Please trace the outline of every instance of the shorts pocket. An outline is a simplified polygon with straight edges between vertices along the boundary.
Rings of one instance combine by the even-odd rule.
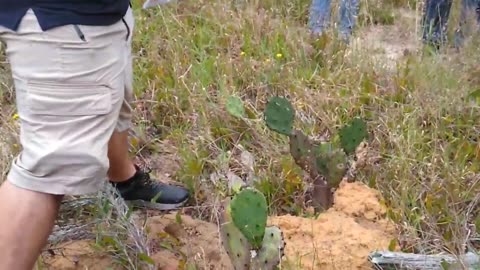
[[[129,7],[125,15],[122,19],[122,21],[125,27],[126,32],[127,30],[126,40],[129,42],[131,42],[135,25],[135,22],[132,9],[130,8]]]
[[[28,111],[32,114],[41,115],[64,116],[74,116],[103,115],[112,112],[112,89],[105,85],[85,84],[65,84],[37,82],[29,81],[26,86],[26,104]]]

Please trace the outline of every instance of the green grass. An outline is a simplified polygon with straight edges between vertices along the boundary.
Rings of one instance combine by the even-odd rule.
[[[183,182],[193,191],[195,205],[209,204],[225,194],[225,184],[214,184],[209,181],[211,174],[226,167],[241,174],[239,145],[254,155],[258,188],[266,194],[272,214],[288,213],[305,216],[304,193],[301,172],[285,152],[288,143],[285,138],[268,130],[262,120],[262,112],[268,98],[274,95],[287,95],[296,108],[301,119],[296,125],[312,136],[329,135],[356,115],[367,119],[370,132],[369,143],[371,159],[356,179],[382,191],[391,217],[401,229],[402,248],[407,251],[436,252],[446,250],[453,252],[463,251],[464,243],[477,244],[472,240],[477,233],[468,231],[472,224],[480,224],[478,200],[480,176],[479,108],[466,101],[467,95],[478,88],[479,60],[478,41],[466,46],[462,52],[436,55],[413,54],[400,60],[395,71],[378,68],[368,51],[360,51],[347,55],[343,45],[330,36],[326,39],[312,40],[305,28],[310,0],[277,1],[247,1],[205,0],[173,3],[159,9],[139,10],[140,1],[134,1],[136,20],[134,45],[135,61],[135,94],[139,108],[136,121],[150,143],[140,152],[147,156],[157,153],[160,140],[169,140],[176,146],[181,163],[175,179]],[[228,115],[224,105],[230,95],[240,96],[246,106],[248,119],[243,122]],[[389,15],[394,8],[407,5],[406,1],[397,1],[386,8],[377,7],[366,22],[396,23]],[[12,104],[10,88],[0,82],[0,96],[5,108]],[[11,123],[12,111],[2,110],[2,121]],[[14,148],[0,162],[8,165]],[[209,215],[202,211],[200,217],[208,219]]]
[[[366,118],[371,132],[370,143],[373,152],[380,156],[379,162],[368,165],[357,180],[367,182],[381,190],[395,220],[405,226],[405,235],[412,240],[411,245],[419,250],[428,248],[458,250],[466,240],[465,221],[472,222],[476,217],[476,210],[467,214],[466,209],[474,203],[478,190],[479,150],[478,137],[478,109],[470,107],[464,97],[479,86],[471,80],[479,57],[475,45],[465,48],[464,52],[447,57],[414,55],[400,61],[396,74],[373,68],[368,54],[360,52],[347,60],[339,43],[331,40],[317,42],[310,40],[304,28],[309,1],[292,1],[273,5],[272,1],[250,1],[248,5],[235,9],[229,1],[195,2],[182,2],[157,10],[137,11],[137,35],[135,41],[135,52],[141,51],[136,61],[136,92],[139,99],[156,99],[150,106],[149,122],[163,131],[166,137],[173,131],[181,146],[182,168],[176,176],[197,191],[201,182],[220,166],[219,160],[223,153],[232,152],[229,166],[235,166],[235,153],[239,144],[254,154],[257,161],[256,173],[261,180],[258,185],[269,197],[272,213],[302,214],[303,209],[296,204],[303,195],[302,184],[287,182],[286,172],[292,175],[293,161],[282,153],[287,144],[285,140],[267,130],[261,119],[266,100],[272,95],[288,95],[304,120],[299,125],[311,135],[328,134],[357,114]],[[242,98],[250,112],[250,119],[244,124],[227,115],[224,105],[228,96],[234,94]],[[198,192],[197,203],[204,203],[208,200]],[[390,13],[377,7],[377,16]]]

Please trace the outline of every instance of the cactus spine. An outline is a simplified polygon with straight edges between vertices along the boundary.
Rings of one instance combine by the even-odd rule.
[[[267,219],[267,206],[265,196],[254,188],[247,187],[240,190],[226,206],[222,216],[221,234],[223,245],[229,256],[233,265],[236,270],[272,270],[277,267],[283,254],[284,244],[283,235],[280,229],[276,227],[266,227]],[[252,251],[254,251],[255,256],[251,256]]]

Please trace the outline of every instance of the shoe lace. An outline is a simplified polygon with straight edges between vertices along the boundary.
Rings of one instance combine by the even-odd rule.
[[[141,181],[144,186],[149,187],[154,187],[156,183],[156,181],[153,181],[150,176],[150,174],[152,171],[153,170],[149,167],[146,167],[143,171],[143,176]]]
[[[158,187],[159,182],[152,180],[150,175],[152,171],[152,169],[148,167],[146,167],[143,171],[143,176],[141,181],[144,188],[145,187],[148,189],[154,190],[156,191]],[[154,198],[152,198],[152,201],[158,199],[162,192],[157,193],[159,194],[155,194]]]

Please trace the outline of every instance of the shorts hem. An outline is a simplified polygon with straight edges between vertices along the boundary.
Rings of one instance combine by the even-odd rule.
[[[134,126],[130,123],[126,124],[117,124],[116,128],[115,126],[115,131],[119,133],[121,133],[132,129],[133,127]]]
[[[20,188],[32,191],[54,195],[67,195],[74,196],[87,195],[96,193],[102,189],[103,180],[96,179],[94,180],[84,180],[77,185],[71,183],[66,183],[60,180],[57,181],[51,178],[41,178],[35,177],[30,175],[28,176],[19,172],[12,168],[9,173],[6,181],[8,181],[12,184]],[[64,179],[68,179],[68,176],[65,176]],[[85,184],[89,182],[91,184]]]

